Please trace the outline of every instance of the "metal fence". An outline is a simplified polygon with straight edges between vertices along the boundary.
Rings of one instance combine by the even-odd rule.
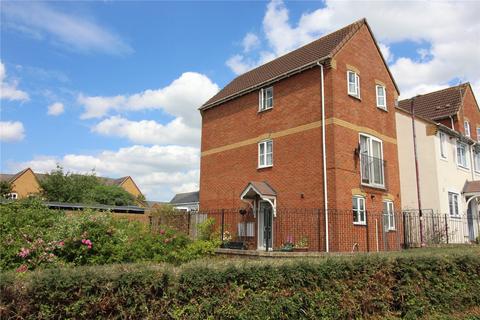
[[[480,227],[478,217],[452,217],[447,214],[438,214],[428,210],[414,210],[392,213],[366,211],[360,222],[352,210],[328,210],[329,232],[327,237],[325,220],[326,215],[324,210],[316,208],[277,208],[275,212],[271,211],[266,214],[256,210],[241,208],[231,208],[227,209],[203,210],[196,212],[178,212],[172,215],[155,217],[150,220],[154,231],[165,225],[187,234],[194,238],[198,237],[198,224],[209,218],[214,219],[217,233],[225,247],[239,249],[262,250],[281,250],[329,252],[366,252],[395,251],[407,248],[470,242],[475,241]]]

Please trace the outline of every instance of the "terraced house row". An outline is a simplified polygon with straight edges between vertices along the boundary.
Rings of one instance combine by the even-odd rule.
[[[452,232],[449,241],[466,242],[478,237],[477,200],[480,190],[477,174],[480,169],[480,157],[476,152],[480,123],[479,109],[469,84],[399,102],[399,90],[367,22],[363,19],[319,39],[237,77],[201,107],[202,124],[200,195],[200,211],[214,216],[224,231],[251,249],[281,248],[287,243],[300,243],[310,250],[329,251],[368,251],[396,249],[404,245],[408,232],[418,234],[421,238],[441,227],[447,237]],[[470,223],[463,219],[452,228],[448,222],[467,215],[472,218]],[[426,225],[426,215],[448,218]],[[406,229],[405,213],[417,213]]]

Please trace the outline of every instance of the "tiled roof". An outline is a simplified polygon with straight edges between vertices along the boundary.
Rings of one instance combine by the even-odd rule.
[[[469,84],[463,84],[430,93],[399,101],[398,107],[410,113],[411,111],[411,103],[413,98],[415,115],[417,114],[428,119],[435,120],[443,119],[457,114],[462,105],[465,92]]]
[[[5,181],[9,182],[13,179],[12,178],[16,176],[15,174],[0,174],[0,181]]]
[[[200,109],[204,109],[216,104],[223,100],[237,95],[280,77],[285,74],[310,66],[314,66],[317,61],[333,56],[366,22],[364,18],[341,29],[320,38],[319,39],[297,49],[245,73],[237,77],[203,105]]]
[[[465,193],[480,193],[480,181],[476,180],[478,181],[467,181],[465,184],[463,191]]]
[[[180,193],[175,195],[170,202],[170,204],[179,204],[194,203],[198,203],[199,201],[199,191],[194,191],[196,192]]]
[[[261,196],[273,197],[277,195],[276,191],[266,182],[262,181],[261,182],[257,181],[250,181],[247,185],[242,193],[242,198],[252,198],[252,196],[257,194]]]

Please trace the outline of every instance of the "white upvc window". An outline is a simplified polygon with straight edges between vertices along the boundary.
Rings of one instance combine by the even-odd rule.
[[[360,134],[360,155],[361,177],[362,184],[371,186],[384,188],[385,186],[384,172],[383,149],[383,144],[381,140],[369,135],[364,134]]]
[[[381,109],[387,110],[386,97],[386,90],[385,86],[380,85],[376,85],[376,99],[377,107]]]
[[[347,84],[348,94],[354,96],[358,98],[360,98],[360,79],[357,73],[351,70],[347,71]]]
[[[266,88],[262,88],[259,93],[259,111],[264,111],[273,108],[273,86]]]
[[[445,132],[439,132],[440,148],[440,155],[442,159],[447,159],[447,144],[448,146],[447,138],[448,138]]]
[[[457,141],[457,165],[464,168],[468,169],[469,167],[468,145],[464,143]]]
[[[474,151],[474,168],[475,172],[480,173],[480,152],[476,151]]]
[[[353,223],[355,224],[366,225],[366,213],[365,202],[365,198],[360,196],[353,196],[352,201],[353,219]]]
[[[470,137],[471,137],[470,125],[468,121],[464,121],[464,126],[465,136]]]
[[[459,204],[459,194],[457,193],[452,192],[448,192],[449,209],[449,213],[451,217],[460,217]]]
[[[477,141],[479,141],[480,143],[480,127],[477,127],[476,131],[477,129],[476,133],[477,131]]]
[[[6,196],[7,199],[17,200],[18,198],[18,193],[12,192],[14,193],[8,193]]]
[[[263,141],[258,144],[258,167],[261,168],[269,167],[273,166],[273,141],[271,140],[265,140],[267,141]]]
[[[395,219],[394,206],[393,201],[387,200],[383,202],[384,210],[384,228],[387,230],[395,230]]]

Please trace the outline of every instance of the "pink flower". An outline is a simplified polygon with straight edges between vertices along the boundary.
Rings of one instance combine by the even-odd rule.
[[[16,269],[16,272],[22,273],[27,271],[28,270],[28,266],[24,264],[22,265]]]
[[[88,239],[83,239],[81,240],[82,244],[86,245],[88,249],[91,249],[93,247],[93,243]]]
[[[64,241],[59,241],[57,244],[58,246],[63,247],[64,245]]]
[[[165,234],[165,230],[163,229],[161,229],[160,232],[161,235],[164,235]]]
[[[25,248],[21,248],[21,250],[18,254],[19,257],[24,258],[25,258],[30,254],[30,250]]]

